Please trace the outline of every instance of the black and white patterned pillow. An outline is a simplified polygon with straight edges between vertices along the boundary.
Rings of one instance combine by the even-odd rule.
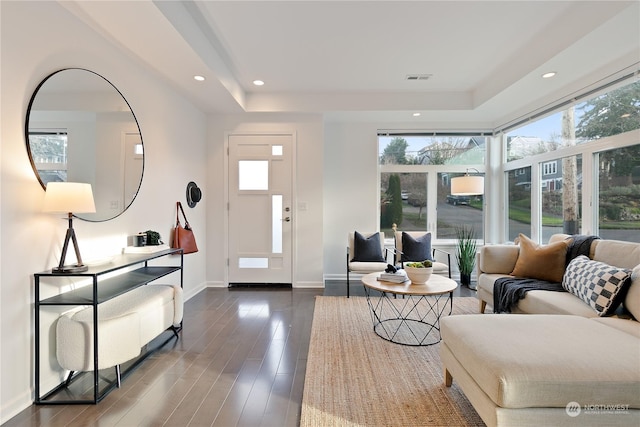
[[[591,260],[586,256],[582,255],[573,259],[566,268],[562,283],[563,288],[580,298],[591,306],[601,317],[613,312],[622,300],[627,287],[630,283],[631,270],[613,266],[600,262]]]

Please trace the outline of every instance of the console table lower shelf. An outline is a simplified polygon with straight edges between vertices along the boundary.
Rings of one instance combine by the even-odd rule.
[[[426,346],[436,344],[441,341],[440,328],[440,318],[445,314],[451,314],[453,305],[453,292],[457,286],[456,282],[443,276],[433,275],[425,285],[416,285],[409,283],[400,284],[378,280],[380,273],[370,273],[362,277],[366,297],[371,314],[374,332],[383,339],[394,343],[411,346]]]

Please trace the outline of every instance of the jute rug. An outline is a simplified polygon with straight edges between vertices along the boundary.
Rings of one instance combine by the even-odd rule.
[[[482,421],[455,382],[451,388],[444,387],[443,370],[439,355],[439,344],[426,347],[409,347],[388,342],[374,333],[370,314],[365,297],[316,297],[315,307],[304,387],[300,427],[354,426],[381,426],[398,427],[421,426],[485,426]],[[454,314],[464,314],[477,313],[478,303],[476,297],[454,298]]]

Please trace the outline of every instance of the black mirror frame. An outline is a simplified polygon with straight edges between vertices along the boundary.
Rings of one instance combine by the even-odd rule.
[[[29,120],[32,107],[37,95],[41,88],[49,79],[58,74],[65,71],[72,70],[86,71],[102,79],[110,85],[122,98],[128,107],[134,119],[140,135],[140,140],[144,148],[144,142],[138,120],[130,104],[120,90],[107,79],[103,76],[91,70],[79,67],[70,67],[58,70],[46,76],[37,86],[33,92],[28,104],[25,117],[25,125],[24,132],[26,149],[31,166],[35,175],[43,189],[46,191],[46,185],[42,180],[38,171],[32,155],[29,139]],[[133,203],[137,197],[141,187],[144,176],[145,164],[145,160],[146,156],[143,155],[140,180],[134,196],[128,204],[117,214],[108,218],[102,219],[90,219],[84,218],[75,214],[73,216],[81,220],[89,222],[105,222],[116,218],[124,213]]]

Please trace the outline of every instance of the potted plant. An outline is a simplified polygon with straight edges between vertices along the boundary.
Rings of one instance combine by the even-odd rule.
[[[475,266],[477,246],[474,226],[466,225],[460,225],[455,227],[455,231],[457,240],[457,244],[456,253],[458,266],[460,274],[460,281],[461,285],[464,285],[472,289],[476,288],[471,286],[471,274]]]

